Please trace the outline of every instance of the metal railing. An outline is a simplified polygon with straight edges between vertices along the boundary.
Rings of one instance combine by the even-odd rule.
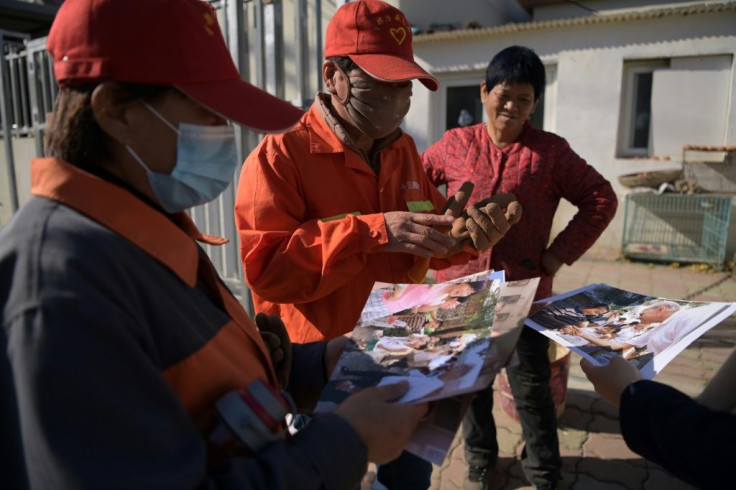
[[[284,97],[286,93],[285,67],[287,62],[296,67],[293,91],[293,103],[304,108],[308,106],[314,93],[321,89],[322,37],[322,15],[325,4],[331,9],[344,4],[344,0],[234,0],[207,0],[215,7],[228,47],[243,78],[277,96]],[[10,193],[10,205],[13,213],[18,209],[18,193],[12,139],[22,137],[34,137],[37,157],[43,155],[43,134],[46,129],[47,116],[52,110],[58,88],[53,76],[53,62],[45,49],[46,38],[30,39],[29,35],[0,31],[2,56],[0,84],[0,120]],[[206,246],[206,250],[226,283],[246,307],[250,309],[250,294],[245,284],[240,260],[238,235],[234,222],[233,210],[239,171],[233,183],[216,201],[191,209],[190,214],[202,232],[227,237],[231,241],[226,245],[218,247]],[[238,155],[241,161],[259,142],[261,135],[238,127],[236,133],[238,140]],[[289,5],[295,17],[294,49],[292,59],[285,60],[284,33],[291,25],[284,17],[284,3]],[[316,77],[310,79],[309,72],[316,72]],[[315,37],[310,45],[310,35]],[[310,16],[310,4],[314,13]]]

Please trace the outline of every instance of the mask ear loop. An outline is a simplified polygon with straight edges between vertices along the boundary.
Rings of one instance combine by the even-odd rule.
[[[160,120],[168,127],[172,130],[178,135],[180,134],[179,129],[173,126],[167,119],[148,103],[144,101],[141,101],[144,106],[145,107]]]
[[[346,105],[350,97],[351,89],[351,83],[349,78],[345,72],[335,63],[333,63],[336,69],[344,78],[347,84],[347,88],[345,89],[345,93],[341,95],[340,87],[344,84],[335,83],[335,96],[338,102],[342,105]]]

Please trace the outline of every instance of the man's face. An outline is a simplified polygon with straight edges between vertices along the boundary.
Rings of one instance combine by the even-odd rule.
[[[362,132],[374,139],[378,139],[388,136],[398,129],[410,107],[412,92],[412,82],[388,82],[380,81],[369,76],[359,68],[355,68],[348,73],[350,84],[350,96],[345,105],[353,125]]]
[[[535,109],[538,102],[535,98],[534,89],[530,83],[519,83],[509,84],[504,82],[489,88],[483,83],[481,87],[481,99],[488,117],[488,123],[492,130],[514,134],[521,132],[524,123]]]
[[[641,312],[640,317],[641,322],[647,324],[656,323],[660,323],[664,321],[674,314],[676,310],[669,309],[663,306],[659,305],[654,305],[645,309]]]

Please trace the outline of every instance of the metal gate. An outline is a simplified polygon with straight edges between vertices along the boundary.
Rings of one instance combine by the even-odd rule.
[[[243,78],[275,95],[284,98],[286,82],[285,77],[285,66],[294,67],[290,72],[294,85],[292,104],[306,108],[311,102],[311,96],[321,89],[322,37],[323,5],[331,12],[346,0],[207,0],[216,8],[219,21],[232,56]],[[27,35],[0,31],[1,36],[0,118],[10,194],[9,201],[12,213],[18,209],[20,202],[18,194],[24,180],[17,175],[18,163],[14,157],[13,138],[35,138],[35,156],[43,156],[43,134],[46,128],[46,115],[51,112],[57,89],[53,76],[52,61],[45,49],[46,38],[30,39]],[[239,244],[233,213],[236,186],[239,176],[239,170],[233,182],[217,200],[189,211],[201,232],[229,238],[229,243],[220,247],[204,246],[223,279],[247,310],[252,313],[250,293],[244,281],[239,252]],[[235,126],[238,139],[238,155],[241,161],[257,145],[261,135]],[[292,56],[285,56],[284,32],[290,25],[294,26]],[[284,7],[295,16],[285,27]]]

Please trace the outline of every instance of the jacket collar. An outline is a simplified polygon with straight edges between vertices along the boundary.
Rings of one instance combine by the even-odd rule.
[[[199,252],[195,239],[212,244],[222,244],[228,240],[200,233],[187,214],[182,212],[168,216],[145,203],[123,188],[55,158],[37,158],[32,161],[31,172],[31,193],[36,196],[43,197],[59,202],[89,217],[128,240],[169,269],[191,288],[196,284]]]

